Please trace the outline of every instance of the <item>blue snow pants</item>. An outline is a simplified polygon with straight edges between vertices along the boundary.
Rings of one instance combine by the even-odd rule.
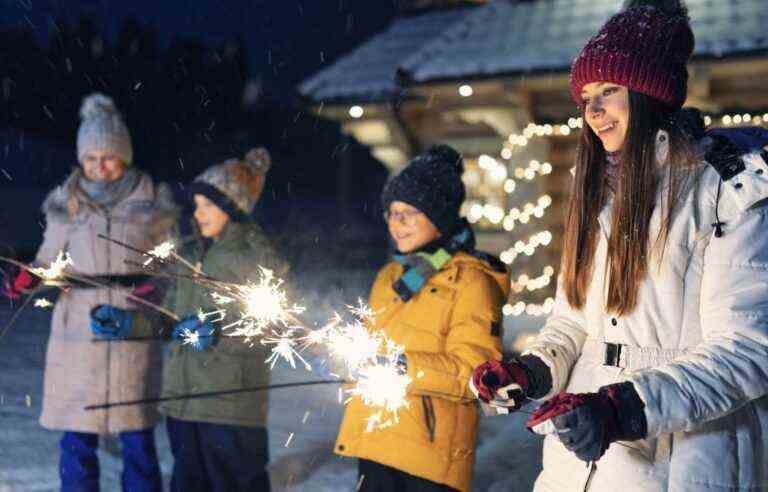
[[[60,442],[61,454],[59,470],[62,492],[98,492],[100,469],[97,455],[98,441],[98,434],[75,432],[65,432]],[[122,490],[126,492],[162,492],[162,480],[152,429],[138,431],[124,432],[119,434],[122,447],[123,467],[121,478]]]
[[[167,429],[174,461],[170,492],[270,492],[270,481],[266,467],[269,458],[267,429],[263,427],[247,427],[181,420],[167,417]]]

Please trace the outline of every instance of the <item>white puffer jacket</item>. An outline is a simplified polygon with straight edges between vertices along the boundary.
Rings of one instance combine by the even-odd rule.
[[[640,287],[637,307],[627,316],[615,317],[604,311],[606,280],[604,272],[611,213],[610,201],[599,217],[600,231],[592,280],[583,310],[570,309],[562,289],[558,288],[555,310],[527,352],[541,358],[552,371],[553,389],[542,401],[563,390],[574,393],[597,391],[601,386],[622,381],[631,381],[645,405],[649,439],[611,444],[604,457],[591,466],[581,462],[552,435],[545,438],[543,468],[534,490],[558,492],[577,491],[741,491],[768,490],[768,369],[768,164],[758,152],[741,157],[747,169],[725,182],[712,166],[704,164],[697,173],[697,182],[682,194],[681,205],[672,224],[662,266],[654,262]],[[616,366],[605,365],[607,343],[623,345]],[[667,134],[660,131],[657,137],[657,159],[664,164],[668,153]],[[651,237],[656,237],[661,213],[659,206],[651,219]],[[724,234],[717,238],[714,233],[716,200]],[[717,201],[719,183],[722,187]]]

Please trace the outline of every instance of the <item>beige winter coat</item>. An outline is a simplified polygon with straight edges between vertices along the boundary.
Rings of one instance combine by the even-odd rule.
[[[133,308],[119,291],[104,289],[75,289],[61,294],[54,308],[44,376],[43,410],[40,419],[41,426],[52,429],[97,433],[109,433],[145,429],[153,426],[159,417],[154,405],[127,406],[98,411],[84,411],[86,405],[158,396],[160,388],[161,362],[161,345],[157,343],[135,342],[110,342],[94,343],[90,325],[90,311],[99,304],[110,304],[122,308]],[[142,249],[149,249],[163,240],[176,220],[176,213],[170,193],[166,187],[156,185],[148,175],[142,174],[135,188],[108,213],[98,212],[88,207],[82,207],[73,219],[67,208],[68,191],[64,185],[52,191],[44,205],[47,221],[43,243],[38,252],[36,262],[47,265],[63,250],[69,252],[74,264],[70,270],[89,275],[136,273],[136,268],[126,264],[125,260],[141,261],[138,254],[99,238],[97,234],[103,234]]]

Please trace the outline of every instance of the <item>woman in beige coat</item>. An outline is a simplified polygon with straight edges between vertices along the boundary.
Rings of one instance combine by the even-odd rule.
[[[159,417],[154,406],[127,406],[95,411],[84,411],[86,405],[109,401],[138,399],[158,395],[160,386],[161,348],[159,344],[137,342],[91,343],[90,310],[103,303],[130,309],[123,291],[111,289],[75,289],[62,292],[54,310],[45,368],[43,406],[40,422],[44,428],[65,431],[61,442],[60,476],[63,490],[91,491],[99,489],[98,434],[120,434],[124,463],[122,479],[123,490],[161,491],[161,478],[154,444],[153,429]],[[140,261],[139,255],[99,238],[99,233],[147,250],[162,240],[176,219],[176,208],[167,187],[155,184],[150,176],[131,167],[132,153],[130,134],[110,98],[95,93],[85,99],[81,108],[82,121],[77,137],[78,167],[62,185],[53,190],[43,204],[47,222],[43,242],[35,259],[38,264],[49,265],[62,250],[70,253],[73,263],[72,270],[85,275],[125,275],[137,272],[125,260]],[[37,283],[27,272],[21,272],[6,293],[12,298]]]

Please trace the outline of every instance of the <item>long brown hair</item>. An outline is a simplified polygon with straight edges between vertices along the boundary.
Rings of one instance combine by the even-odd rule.
[[[636,306],[639,286],[648,271],[650,252],[658,253],[657,260],[661,262],[674,209],[681,190],[691,175],[689,171],[696,162],[694,148],[689,138],[675,121],[675,113],[654,99],[629,90],[629,120],[627,134],[619,159],[619,175],[615,188],[605,274],[609,277],[605,310],[620,315],[628,314]],[[594,265],[595,250],[599,232],[598,215],[605,205],[609,194],[605,177],[606,167],[606,156],[601,142],[588,126],[584,124],[578,149],[574,180],[566,220],[562,263],[563,285],[568,302],[573,308],[582,308],[585,303]],[[660,128],[668,132],[669,150],[664,171],[667,175],[669,184],[659,201],[658,190],[660,174],[656,156],[656,138]],[[663,207],[662,223],[654,244],[650,244],[650,220],[656,205]]]

